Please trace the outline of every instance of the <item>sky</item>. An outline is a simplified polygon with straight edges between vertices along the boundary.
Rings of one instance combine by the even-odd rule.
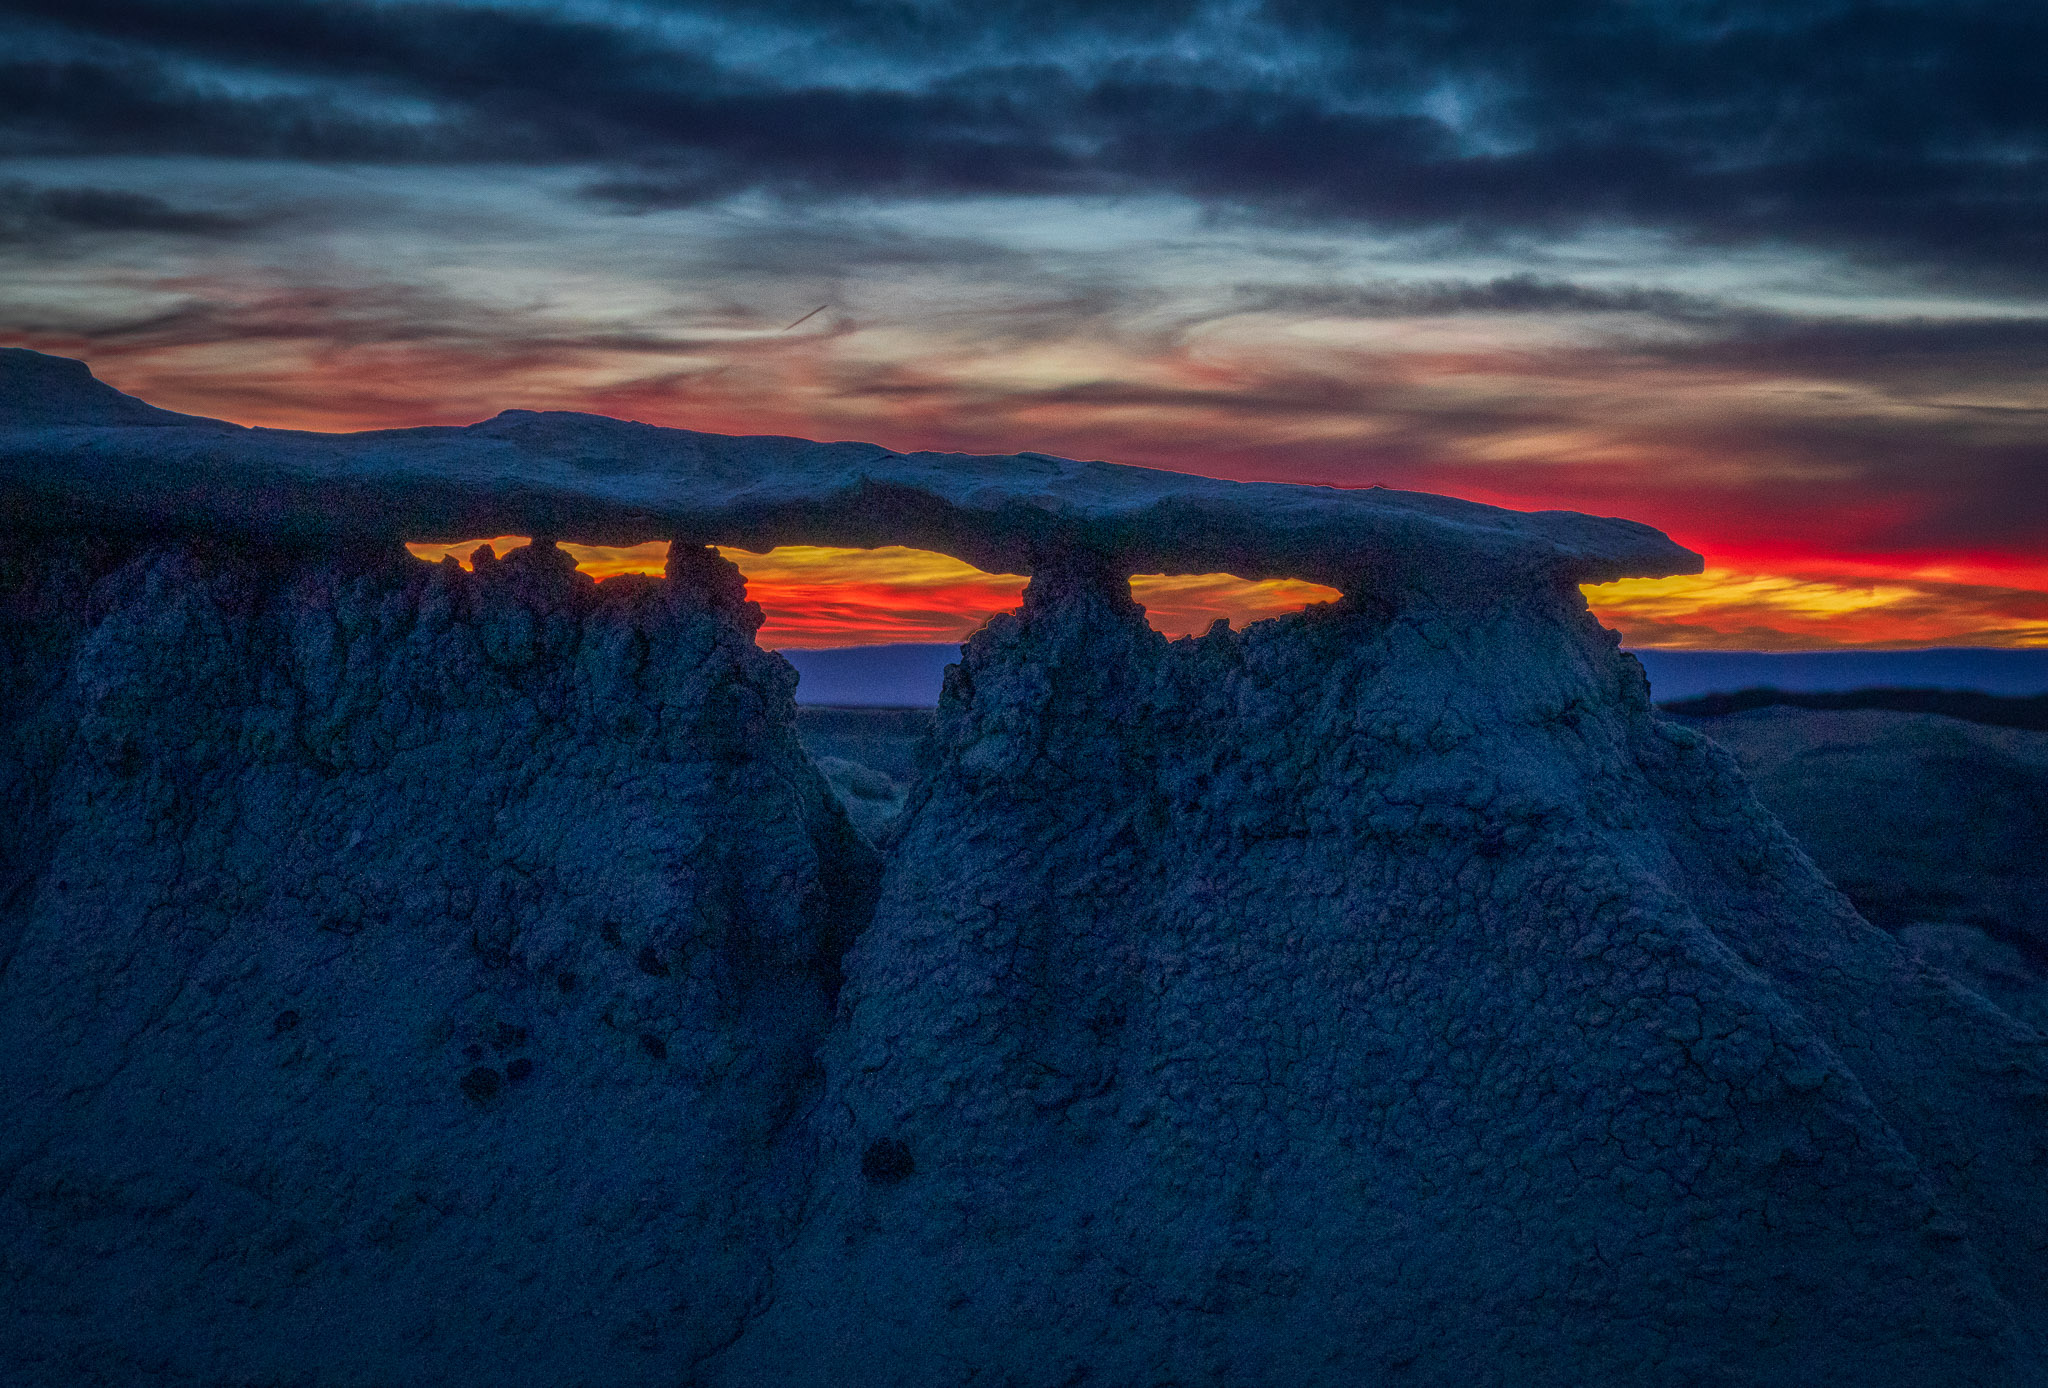
[[[83,357],[101,378],[163,406],[255,424],[330,430],[476,421],[509,406],[593,410],[672,426],[984,452],[1036,451],[1237,478],[1429,490],[1524,509],[1563,507],[1648,521],[1707,557],[1704,576],[1589,588],[1593,609],[1633,646],[1708,649],[2048,645],[2048,8],[2025,4],[1449,0],[1423,3],[684,0],[0,0],[0,343]],[[1022,586],[933,555],[800,551],[736,558],[780,645],[957,639]],[[1217,578],[1137,583],[1162,630],[1252,619],[1320,595]],[[593,573],[659,561],[591,553]]]

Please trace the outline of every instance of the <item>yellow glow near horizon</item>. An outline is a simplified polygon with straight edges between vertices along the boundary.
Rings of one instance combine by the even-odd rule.
[[[1875,581],[1864,585],[1710,568],[1700,574],[1660,579],[1627,579],[1600,585],[1587,585],[1588,596],[1603,608],[1669,617],[1717,610],[1766,608],[1799,617],[1829,617],[1895,607],[1921,596],[1921,589],[1910,585]]]
[[[1789,574],[1713,567],[1701,574],[1583,586],[1594,614],[1633,646],[1650,648],[1788,650],[1845,646],[1902,647],[1948,644],[2048,648],[2048,597],[2031,589],[1942,581],[1929,575]],[[1026,580],[1022,575],[986,573],[947,555],[897,546],[862,549],[786,545],[763,554],[723,546],[719,552],[740,567],[767,620],[758,637],[765,646],[790,648],[963,641],[991,615],[1016,609]],[[1132,576],[1132,591],[1154,627],[1170,637],[1200,634],[1220,617],[1238,627],[1338,597],[1336,590],[1297,580],[1246,581],[1227,574]],[[666,565],[666,541],[627,547],[562,545],[582,570],[600,581],[626,573],[660,574]],[[452,543],[407,545],[413,555],[432,563],[452,554],[466,568],[470,553],[486,542],[501,557],[528,540],[510,535]]]
[[[1024,575],[987,573],[951,556],[899,546],[863,549],[794,545],[759,553],[727,547],[718,550],[746,576],[750,598],[761,604],[767,619],[760,638],[768,646],[801,647],[964,640],[991,615],[1016,609],[1027,579]],[[1132,576],[1132,595],[1146,608],[1151,625],[1171,637],[1200,634],[1220,618],[1238,626],[1337,598],[1336,590],[1299,580],[1246,581],[1227,574]],[[627,547],[560,544],[581,570],[599,581],[629,573],[662,574],[669,545],[658,541]],[[499,536],[486,541],[408,544],[409,552],[430,563],[451,555],[467,569],[471,552],[486,542],[499,557],[528,542],[525,536]]]
[[[1217,618],[1227,618],[1233,627],[1241,628],[1251,622],[1298,611],[1315,603],[1336,601],[1343,595],[1336,589],[1302,580],[1289,579],[1250,581],[1223,572],[1197,575],[1133,575],[1130,586],[1135,599],[1146,608],[1149,624],[1169,637],[1203,634]]]
[[[578,569],[600,582],[612,577],[628,574],[662,575],[665,570],[670,543],[663,541],[652,541],[629,547],[591,546],[562,543],[558,546],[576,560]]]
[[[428,543],[408,542],[405,547],[414,557],[429,563],[438,563],[453,556],[464,570],[472,569],[471,556],[476,549],[487,544],[498,558],[502,558],[512,550],[530,544],[530,537],[519,535],[501,535],[485,539],[476,539],[445,543],[433,542]]]
[[[2013,647],[2048,646],[2048,596],[2028,590],[1909,577],[1822,576],[1741,571],[1716,566],[1700,574],[1661,579],[1630,579],[1582,588],[1595,615],[1634,645],[1680,649],[1805,649],[1836,646],[1906,647],[1944,644]]]

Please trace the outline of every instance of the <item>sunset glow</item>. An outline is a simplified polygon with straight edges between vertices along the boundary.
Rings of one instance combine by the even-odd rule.
[[[1707,374],[1660,367],[1652,316],[1548,324],[1476,314],[1460,325],[1371,321],[1346,335],[1325,318],[1297,324],[1192,315],[1162,341],[1103,343],[1069,354],[1039,342],[970,342],[941,321],[920,335],[825,312],[790,335],[708,331],[700,346],[723,365],[648,379],[646,354],[538,341],[512,361],[472,348],[369,343],[292,358],[290,342],[326,332],[293,305],[251,305],[271,354],[240,376],[224,372],[214,350],[179,342],[102,344],[96,360],[115,383],[170,406],[254,423],[332,428],[475,419],[494,402],[606,412],[680,428],[871,439],[894,447],[994,452],[1024,448],[1245,479],[1413,487],[1521,509],[1567,508],[1648,521],[1708,556],[1711,571],[1695,578],[1607,585],[1589,594],[1597,612],[1636,645],[1760,650],[1919,645],[2048,646],[2048,542],[2028,517],[2042,503],[2027,493],[2011,440],[1987,435],[1973,493],[1968,471],[1918,470],[1900,458],[1960,446],[1987,429],[1978,407],[1928,401],[1911,410],[1783,364],[1726,362]],[[1021,581],[905,550],[784,549],[769,557],[732,552],[770,618],[763,640],[793,646],[960,639],[990,613],[1012,608]],[[1185,635],[1221,615],[1239,623],[1326,597],[1306,587],[1252,586],[1216,576],[1136,582],[1160,629]],[[640,551],[577,551],[593,575],[660,567]],[[1064,342],[1097,328],[1052,317],[1031,330]],[[2021,410],[1995,426],[2008,434],[2033,416]]]
[[[1845,647],[1908,648],[1933,645],[2003,647],[2048,646],[2048,593],[2023,589],[1899,579],[1884,580],[1745,572],[1710,566],[1702,575],[1586,586],[1584,590],[1595,615],[1635,647],[1776,651]]]
[[[319,6],[325,53],[255,0],[151,6],[137,29],[119,5],[43,5],[0,135],[0,342],[84,359],[101,379],[162,406],[258,426],[331,431],[469,425],[506,408],[592,412],[704,432],[865,441],[898,451],[1041,452],[1237,479],[1422,490],[1520,509],[1570,509],[1646,522],[1706,556],[1707,576],[1598,589],[1594,608],[1638,645],[1765,648],[2048,644],[2048,193],[2029,7],[1988,8],[1932,48],[1938,5],[1918,19],[1848,24],[1830,7],[1737,9],[1708,24],[1683,6],[1569,6],[1530,28],[1481,7],[1113,6],[878,10],[423,1]],[[741,562],[783,643],[953,639],[1013,600],[1015,581],[904,554],[783,551]],[[1211,578],[1137,584],[1162,630],[1283,611],[1314,594]],[[593,574],[643,562],[615,554],[585,561]]]
[[[1633,647],[1744,650],[1799,650],[1851,646],[1901,648],[1940,644],[2048,648],[2048,594],[2021,588],[1933,580],[1755,572],[1711,566],[1704,574],[1657,580],[1628,580],[1583,588],[1595,615]],[[964,640],[989,616],[1016,608],[1026,578],[985,572],[944,555],[897,546],[867,550],[788,545],[764,554],[720,548],[747,576],[749,597],[764,608],[763,645],[793,648]],[[1334,589],[1292,579],[1257,583],[1215,573],[1195,576],[1134,575],[1132,589],[1154,627],[1170,637],[1199,634],[1220,618],[1237,626],[1339,597]],[[599,580],[626,573],[661,574],[669,547],[657,542],[626,548],[562,545],[584,572]],[[499,536],[487,541],[408,545],[415,556],[433,563],[452,553],[462,564],[479,543],[490,543],[500,556],[527,542],[523,536]]]
[[[809,648],[905,642],[950,643],[963,641],[990,616],[1016,609],[1027,579],[1020,575],[988,574],[949,556],[897,546],[868,549],[786,546],[761,554],[722,546],[719,552],[746,575],[750,599],[761,604],[767,619],[758,639],[770,648]],[[1247,581],[1226,574],[1133,576],[1131,587],[1154,628],[1171,637],[1201,634],[1219,619],[1236,627],[1340,596],[1335,589],[1297,580]],[[581,570],[601,582],[618,574],[662,574],[668,554],[666,542],[622,548],[560,544]],[[431,563],[452,556],[467,569],[471,552],[487,542],[499,557],[528,542],[525,536],[507,536],[453,543],[407,545],[414,556]]]

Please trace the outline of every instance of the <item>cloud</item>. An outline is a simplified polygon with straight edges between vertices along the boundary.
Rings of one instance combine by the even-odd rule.
[[[38,188],[23,182],[0,183],[0,245],[48,247],[84,236],[142,234],[201,239],[222,239],[240,236],[260,226],[262,220],[201,209],[180,208],[158,197],[127,190],[89,187]]]
[[[1239,285],[1225,312],[1266,312],[1333,317],[1391,318],[1439,314],[1637,314],[1684,322],[1725,320],[1731,313],[1730,306],[1709,296],[1646,285],[1595,286],[1524,272],[1481,280],[1459,279],[1355,285]]]
[[[1047,276],[1029,256],[968,261],[980,298],[967,306],[863,305],[926,264],[902,246],[881,281],[791,334],[777,331],[829,295],[768,293],[751,305],[721,267],[706,299],[636,290],[631,312],[592,314],[548,297],[481,298],[444,282],[157,279],[143,309],[81,319],[75,296],[60,296],[42,319],[16,312],[10,342],[87,356],[121,387],[175,408],[270,424],[330,428],[469,422],[509,405],[594,410],[696,429],[869,439],[893,447],[1005,452],[1021,448],[1239,476],[1444,491],[1515,506],[1561,506],[1646,519],[1719,556],[1778,554],[1789,536],[1842,553],[2035,552],[2048,528],[2047,320],[2028,318],[1849,320],[1804,316],[1643,286],[1591,286],[1520,276],[1307,289],[1249,283],[1178,301],[1148,288]],[[771,252],[757,285],[781,285],[782,252]],[[829,262],[830,237],[798,237]]]
[[[1632,646],[1680,649],[1793,650],[1843,646],[1906,648],[1933,644],[2008,647],[2048,647],[2048,592],[1895,576],[1877,579],[1842,574],[1749,572],[1711,567],[1701,575],[1664,580],[1628,580],[1584,589],[1595,614]]]
[[[586,196],[623,211],[692,206],[752,189],[792,198],[1165,193],[1287,218],[1440,229],[1470,238],[1561,234],[1593,225],[1643,226],[1702,242],[1805,242],[1946,275],[1993,275],[2040,288],[2048,256],[2048,98],[2031,58],[2048,46],[2048,17],[2033,7],[1929,0],[1878,7],[1754,0],[1713,9],[1589,0],[1525,9],[1472,0],[1446,4],[909,5],[622,4],[603,8],[322,0],[9,0],[35,51],[0,76],[0,138],[16,150],[563,164],[590,168]]]
[[[762,605],[766,621],[758,639],[770,647],[786,649],[903,642],[962,642],[992,615],[1017,610],[1027,578],[1018,575],[986,573],[947,555],[895,545],[865,550],[795,545],[758,553],[724,547],[719,551],[746,575],[749,599]],[[1131,589],[1154,627],[1170,637],[1201,634],[1219,619],[1239,626],[1340,597],[1336,590],[1297,580],[1246,581],[1227,574],[1134,576]],[[600,581],[623,574],[662,574],[669,544],[654,542],[626,548],[562,544],[581,571]],[[485,540],[409,543],[413,556],[433,564],[451,556],[466,569],[471,552],[489,543],[500,558],[529,539],[522,536],[500,536]]]
[[[172,62],[137,56],[108,61],[80,57],[0,62],[0,156],[37,156],[194,154],[239,159],[410,161],[480,157],[487,147],[442,123],[376,117],[352,108],[346,93],[253,94],[210,82]]]

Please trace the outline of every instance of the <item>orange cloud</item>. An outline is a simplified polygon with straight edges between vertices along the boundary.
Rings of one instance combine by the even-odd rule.
[[[785,545],[763,555],[724,547],[720,552],[747,575],[749,597],[761,604],[768,619],[758,639],[766,646],[800,648],[907,642],[962,642],[991,615],[1016,608],[1027,579],[1021,575],[989,574],[948,556],[897,546],[867,550]]]
[[[464,570],[472,569],[471,557],[476,549],[489,544],[497,558],[502,558],[513,549],[530,544],[530,537],[519,535],[502,535],[486,539],[476,539],[445,543],[407,543],[406,548],[414,557],[429,563],[439,563],[450,557],[454,557]],[[654,572],[661,572],[658,565]]]
[[[1017,608],[1027,579],[1020,575],[986,573],[945,555],[898,546],[864,549],[785,545],[762,555],[726,547],[719,551],[747,576],[749,597],[762,605],[767,621],[758,639],[768,647],[805,648],[905,642],[962,642],[990,616]],[[1226,574],[1134,576],[1131,589],[1154,627],[1170,637],[1199,634],[1220,618],[1237,626],[1338,597],[1334,589],[1296,580],[1250,582]],[[627,547],[561,545],[583,571],[600,581],[623,573],[662,573],[668,556],[666,541]],[[470,553],[487,542],[499,557],[529,540],[522,536],[499,536],[492,539],[406,546],[417,558],[435,563],[452,554],[466,569]]]
[[[2010,647],[2048,647],[2048,593],[2028,589],[1941,581],[1932,578],[1841,573],[1779,573],[1710,567],[1703,574],[1656,580],[1633,579],[1582,588],[1596,616],[1633,646],[1679,649],[1789,650],[1843,647],[1907,648],[1934,645]]]
[[[105,291],[136,310],[103,327],[0,328],[0,341],[88,357],[105,380],[169,407],[267,425],[333,429],[470,422],[507,405],[590,410],[692,429],[871,440],[896,449],[1036,450],[1241,478],[1421,488],[1517,508],[1561,507],[1644,520],[1716,560],[1716,577],[1595,593],[1596,607],[1640,645],[1777,647],[2037,643],[2048,578],[2038,461],[2042,445],[2042,322],[1755,313],[1688,300],[1560,294],[1557,311],[1530,312],[1529,282],[1416,282],[1404,290],[1228,278],[1201,292],[1100,296],[1036,284],[967,293],[946,313],[944,294],[876,295],[784,331],[815,299],[807,289],[767,314],[722,293],[698,299],[614,293],[629,281],[570,275],[555,294],[513,304],[457,286],[347,280],[329,284],[217,269],[107,281]],[[765,640],[790,644],[956,639],[1014,602],[1013,582],[922,560],[884,573],[879,559],[735,555],[770,617]],[[1161,630],[1194,632],[1218,615],[1244,622],[1322,596],[1215,580],[1135,583]],[[583,566],[594,575],[659,564],[629,551],[592,553]]]
[[[1133,596],[1146,608],[1149,624],[1169,637],[1201,634],[1218,619],[1227,619],[1233,627],[1299,610],[1314,603],[1334,601],[1342,595],[1336,589],[1300,580],[1247,581],[1225,573],[1194,575],[1135,575],[1131,581]]]
[[[1676,649],[1795,650],[1836,647],[1903,648],[1932,645],[2048,647],[2048,594],[2033,589],[1952,581],[1928,573],[1904,577],[1843,567],[1847,571],[1823,572],[1714,567],[1701,574],[1657,580],[1633,579],[1582,588],[1595,615],[1635,647]],[[759,639],[770,648],[805,648],[909,642],[962,642],[990,616],[1017,608],[1026,579],[1021,575],[989,574],[945,555],[898,546],[865,550],[787,545],[762,555],[727,547],[719,552],[739,566],[767,619]],[[1238,626],[1338,597],[1333,589],[1295,580],[1251,582],[1226,574],[1133,576],[1132,589],[1154,627],[1170,637],[1199,634],[1220,618]],[[561,545],[599,582],[622,573],[662,573],[668,546],[656,542],[630,547]],[[488,543],[499,556],[529,541],[521,535],[445,544],[408,544],[413,555],[433,563],[451,554],[464,564],[477,545]]]

